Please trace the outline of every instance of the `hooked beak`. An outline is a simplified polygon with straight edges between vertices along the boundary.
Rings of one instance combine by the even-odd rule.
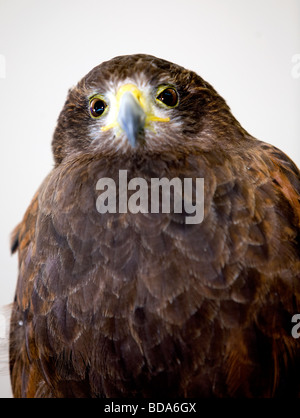
[[[161,117],[152,112],[153,110],[146,95],[133,84],[128,83],[120,87],[115,97],[116,101],[115,114],[113,122],[101,128],[102,131],[106,131],[112,128],[117,128],[117,130],[122,130],[126,135],[129,142],[132,147],[136,147],[140,133],[145,129],[148,128],[154,131],[152,124],[158,122],[170,122],[170,117]]]
[[[125,133],[132,147],[135,147],[137,142],[138,136],[144,128],[146,119],[146,115],[144,111],[136,97],[134,93],[130,91],[125,91],[122,96],[120,100],[119,110],[117,118],[118,123]]]

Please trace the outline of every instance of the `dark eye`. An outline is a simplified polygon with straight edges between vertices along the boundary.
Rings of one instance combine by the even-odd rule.
[[[98,97],[96,97],[90,100],[90,111],[91,115],[95,118],[97,118],[101,116],[105,110],[107,106],[104,100]]]
[[[159,93],[156,99],[158,100],[168,107],[175,107],[178,103],[178,94],[176,90],[173,88],[170,87],[166,88],[160,92]]]

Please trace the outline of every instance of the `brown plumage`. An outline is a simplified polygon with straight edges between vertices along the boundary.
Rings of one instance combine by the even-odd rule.
[[[38,190],[23,219],[13,233],[12,250],[19,252],[19,274],[11,321],[10,342],[11,379],[14,397],[129,397],[134,396],[239,397],[300,396],[300,341],[291,336],[292,316],[300,311],[300,258],[299,241],[300,207],[299,202],[300,182],[298,169],[283,152],[250,136],[234,118],[225,102],[209,84],[193,72],[166,61],[147,55],[120,56],[95,68],[71,90],[59,118],[53,141],[55,166]],[[119,170],[127,170],[128,178],[204,178],[204,219],[200,224],[185,224],[185,213],[99,213],[96,208],[97,197],[96,182],[106,176],[118,182]],[[136,145],[128,140],[125,131],[115,124],[111,128],[115,93],[127,82],[147,91],[151,111],[169,120],[147,123],[135,133]],[[167,94],[178,93],[178,103],[169,105],[156,98],[159,86],[175,89]],[[94,115],[90,113],[91,99],[99,94],[100,101]],[[104,103],[107,107],[104,113],[98,108]]]

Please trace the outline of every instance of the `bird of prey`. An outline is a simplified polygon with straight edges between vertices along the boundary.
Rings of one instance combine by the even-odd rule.
[[[236,397],[298,397],[300,393],[300,342],[292,332],[292,317],[300,311],[300,203],[300,178],[298,168],[282,151],[251,136],[234,117],[225,101],[212,86],[194,72],[154,56],[137,54],[117,57],[96,66],[69,92],[55,129],[52,145],[55,165],[36,193],[22,220],[12,234],[11,252],[18,251],[19,272],[10,325],[10,364],[12,388],[15,397]],[[151,207],[152,179],[169,181],[169,190],[159,185],[158,200]],[[202,214],[196,221],[186,205],[186,197],[195,206],[202,189]],[[174,195],[178,180],[182,186],[192,184],[190,192]],[[169,210],[162,206],[166,190],[170,199]],[[204,187],[196,192],[197,179],[202,179]],[[126,174],[126,190],[120,188]]]

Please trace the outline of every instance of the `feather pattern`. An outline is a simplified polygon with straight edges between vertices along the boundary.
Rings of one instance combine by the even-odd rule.
[[[59,119],[53,142],[53,149],[56,165],[36,193],[22,221],[13,233],[11,248],[19,253],[19,274],[12,314],[10,336],[10,363],[13,392],[15,397],[117,397],[121,396],[246,397],[300,396],[298,374],[300,365],[299,343],[291,336],[291,318],[300,308],[300,260],[299,239],[300,207],[299,203],[300,183],[299,172],[291,160],[279,150],[252,137],[235,120],[225,102],[211,86],[194,73],[176,65],[150,56],[137,55],[116,58],[95,68],[70,92]],[[86,101],[91,91],[108,90],[129,77],[134,80],[142,77],[153,87],[165,83],[176,85],[180,95],[180,105],[170,111],[171,120],[168,127],[160,125],[155,132],[147,132],[142,146],[120,150],[110,132],[99,132],[99,140],[95,140],[96,122],[87,116]],[[99,213],[96,208],[98,178],[110,177],[118,186],[120,170],[127,170],[128,180],[141,176],[149,183],[153,177],[204,178],[204,219],[200,224],[186,225],[183,213]],[[89,139],[90,125],[94,123],[93,140]]]

